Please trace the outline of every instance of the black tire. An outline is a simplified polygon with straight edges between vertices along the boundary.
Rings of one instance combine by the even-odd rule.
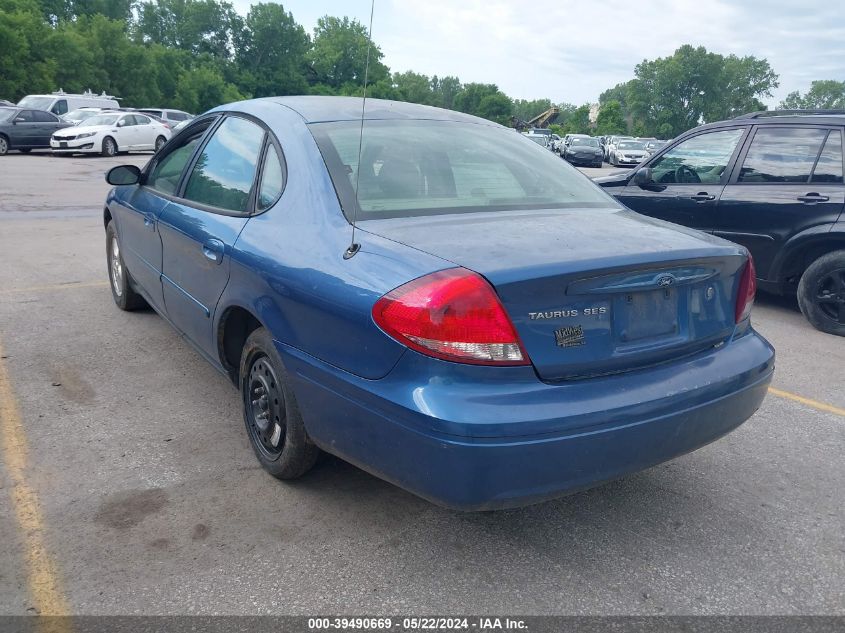
[[[31,148],[21,148],[23,149],[19,149],[19,152],[26,154],[30,153],[32,151]]]
[[[167,139],[163,136],[158,136],[155,142],[154,149],[154,151],[156,154],[167,141]]]
[[[136,310],[147,306],[145,299],[134,290],[132,281],[123,261],[117,234],[113,220],[106,227],[106,245],[107,267],[112,295],[115,303],[121,310],[128,311]]]
[[[251,332],[242,351],[239,373],[245,427],[252,447],[259,462],[265,470],[278,479],[287,480],[299,478],[312,468],[320,454],[320,449],[309,440],[289,379],[268,331],[263,327]]]
[[[4,156],[8,153],[9,149],[9,138],[4,135],[0,134],[0,156]]]
[[[103,139],[101,152],[102,156],[108,157],[112,157],[116,156],[118,152],[118,148],[116,143],[112,137],[108,136]]]
[[[840,336],[845,336],[845,250],[839,250],[821,256],[810,265],[803,274],[798,285],[797,297],[801,311],[810,323],[820,331]]]

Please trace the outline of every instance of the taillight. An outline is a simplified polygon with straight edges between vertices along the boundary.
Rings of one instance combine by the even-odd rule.
[[[740,323],[749,317],[754,303],[754,299],[756,291],[756,273],[753,258],[749,252],[748,259],[744,269],[740,280],[735,311],[735,323]]]
[[[374,320],[387,334],[411,348],[429,356],[457,362],[487,365],[529,365],[530,361],[509,318],[493,288],[480,276],[463,268],[455,268],[427,275],[400,286],[377,301],[372,312]]]

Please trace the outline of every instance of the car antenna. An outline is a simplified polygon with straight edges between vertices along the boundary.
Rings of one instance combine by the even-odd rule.
[[[344,259],[349,259],[355,255],[361,248],[360,244],[356,243],[355,238],[356,227],[358,210],[360,206],[358,196],[361,166],[361,159],[365,112],[367,93],[369,61],[372,42],[372,29],[375,0],[371,0],[371,11],[368,34],[368,40],[363,89],[363,95],[361,113],[358,154],[355,184],[355,206],[353,210],[352,229],[352,234],[351,243],[344,253]]]

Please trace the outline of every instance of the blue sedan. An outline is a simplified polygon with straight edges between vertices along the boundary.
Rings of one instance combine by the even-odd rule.
[[[150,305],[240,389],[246,430],[259,463],[280,480],[303,476],[323,449],[433,502],[467,511],[516,506],[552,498],[655,465],[709,443],[738,427],[760,407],[774,370],[774,350],[749,324],[756,284],[753,263],[745,249],[716,237],[632,213],[570,166],[516,132],[476,117],[419,105],[373,100],[351,98],[287,97],[245,101],[214,109],[187,124],[142,170],[129,165],[112,169],[104,216],[108,265],[114,302],[124,310]]]

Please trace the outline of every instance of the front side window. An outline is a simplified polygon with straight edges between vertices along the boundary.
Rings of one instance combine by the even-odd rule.
[[[596,208],[619,209],[618,204],[598,187],[551,153],[524,141],[520,134],[499,127],[450,121],[370,120],[364,124],[359,166],[360,122],[351,121],[311,124],[310,128],[322,153],[348,219],[356,214],[359,219],[530,209]],[[536,143],[548,137],[540,135],[529,136]]]
[[[248,211],[249,201],[264,140],[264,130],[254,123],[239,117],[229,117],[221,123],[210,139],[199,156],[188,180],[184,195],[186,199],[199,203],[231,211],[242,212]]]
[[[764,127],[758,129],[752,141],[742,166],[738,181],[745,183],[808,183],[813,167],[828,133],[826,129],[804,127],[800,128]]]
[[[701,134],[686,140],[669,150],[649,165],[655,182],[668,184],[675,183],[696,183],[715,184],[719,182],[745,130],[741,128]]]
[[[812,183],[832,183],[843,184],[843,163],[842,140],[841,132],[838,130],[831,130],[825,144],[824,149],[819,157],[811,179]]]
[[[35,116],[35,111],[29,110],[21,110],[18,114],[15,120],[17,121],[30,123],[36,121]]]
[[[55,103],[51,109],[51,113],[52,112],[57,115],[61,115],[67,113],[68,109],[67,101],[64,99],[60,99]]]

